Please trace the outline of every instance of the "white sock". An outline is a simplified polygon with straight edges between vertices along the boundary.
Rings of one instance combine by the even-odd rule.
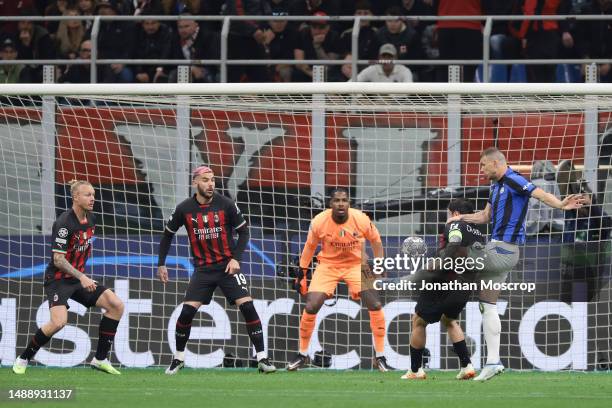
[[[184,361],[184,351],[176,351],[175,355],[175,359],[177,359],[181,361]]]
[[[375,352],[375,357],[384,357],[385,353],[384,355],[384,352]]]
[[[256,353],[256,357],[257,361],[261,361],[263,359],[267,358],[267,353],[264,351],[260,352],[258,352]]]
[[[498,364],[500,361],[500,347],[501,327],[501,323],[497,309],[496,304],[491,304],[482,302],[480,303],[482,314],[483,328],[484,336],[487,348],[487,359],[486,364]]]

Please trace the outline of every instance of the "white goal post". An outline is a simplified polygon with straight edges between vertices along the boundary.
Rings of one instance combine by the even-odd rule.
[[[70,206],[67,182],[74,178],[89,179],[96,188],[98,227],[87,271],[117,293],[126,303],[126,314],[119,327],[111,359],[129,368],[168,365],[174,348],[174,327],[191,270],[187,238],[179,232],[168,258],[172,282],[164,286],[155,279],[157,248],[163,225],[176,204],[191,194],[189,172],[201,163],[211,166],[217,175],[217,190],[235,199],[249,219],[252,238],[242,263],[264,327],[266,346],[272,359],[282,365],[297,351],[299,318],[304,302],[289,287],[286,268],[301,251],[311,218],[326,205],[326,194],[334,186],[348,187],[354,206],[368,212],[381,232],[387,256],[396,255],[405,236],[422,235],[433,251],[451,197],[466,197],[483,209],[488,197],[489,183],[479,172],[480,151],[495,145],[507,156],[509,163],[539,186],[561,196],[575,191],[590,192],[598,211],[578,215],[578,222],[566,214],[531,206],[527,215],[528,238],[519,264],[508,280],[536,283],[536,292],[503,292],[498,307],[502,323],[502,361],[513,369],[599,369],[610,365],[612,329],[610,218],[612,211],[612,84],[346,83],[190,84],[0,84],[0,364],[9,365],[35,328],[49,316],[42,286],[42,274],[50,256],[50,229],[56,215]],[[332,368],[371,368],[372,344],[367,311],[348,297],[346,287],[340,284],[337,297],[320,311],[310,352],[324,349],[332,354]],[[212,304],[201,309],[193,325],[186,362],[191,367],[219,366],[228,352],[246,361],[253,353],[239,313],[218,295]],[[69,324],[36,356],[41,365],[70,366],[82,364],[91,354],[100,313],[71,304]],[[409,367],[408,341],[415,298],[410,292],[381,292],[387,323],[387,357],[390,365],[400,370]],[[443,329],[438,324],[428,327],[429,367],[446,369],[459,367]],[[485,354],[478,303],[471,301],[460,318],[476,368]]]

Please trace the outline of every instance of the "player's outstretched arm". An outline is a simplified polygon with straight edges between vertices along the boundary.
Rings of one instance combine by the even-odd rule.
[[[476,212],[473,214],[463,214],[453,217],[447,218],[447,223],[455,222],[460,221],[464,221],[468,223],[479,224],[485,224],[491,222],[491,206],[488,202],[484,210]]]
[[[79,271],[70,264],[63,253],[55,252],[53,254],[53,262],[56,267],[63,272],[71,275],[80,281],[82,286],[89,292],[93,292],[96,288],[96,282],[89,278],[84,274]]]
[[[560,200],[554,195],[547,192],[540,188],[536,188],[531,195],[532,197],[537,199],[547,205],[551,207],[563,210],[571,210],[580,208],[585,204],[585,199],[582,195],[578,194],[574,194],[567,196],[564,200]]]

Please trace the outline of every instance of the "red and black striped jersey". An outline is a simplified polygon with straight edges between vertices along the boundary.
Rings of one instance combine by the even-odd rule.
[[[209,204],[200,204],[197,200],[195,195],[179,203],[166,224],[166,230],[171,233],[176,233],[180,227],[185,226],[189,239],[195,268],[214,270],[224,268],[232,257],[232,251],[236,245],[233,236],[233,230],[241,228],[246,225],[246,221],[237,204],[229,198],[215,192]]]
[[[87,213],[86,220],[79,220],[73,209],[69,209],[61,214],[54,223],[52,229],[52,256],[45,272],[45,280],[56,279],[74,279],[72,275],[62,272],[54,265],[53,258],[53,253],[63,253],[72,266],[80,272],[84,273],[85,265],[91,253],[91,244],[95,231],[95,216],[91,213]]]

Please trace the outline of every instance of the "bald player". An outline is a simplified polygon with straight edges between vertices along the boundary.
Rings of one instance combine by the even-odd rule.
[[[311,222],[307,240],[300,259],[300,275],[295,282],[295,287],[301,295],[306,295],[306,306],[300,321],[300,339],[299,352],[294,360],[288,364],[287,370],[295,371],[309,364],[308,350],[316,319],[316,315],[326,299],[333,295],[339,282],[344,281],[348,286],[352,299],[361,299],[369,311],[371,328],[374,340],[375,352],[374,364],[382,373],[389,370],[384,354],[384,344],[386,325],[381,303],[367,276],[370,271],[365,254],[365,241],[369,240],[375,258],[384,257],[381,239],[377,229],[366,214],[350,207],[348,192],[345,188],[335,188],[330,195],[330,208],[317,215]],[[321,244],[321,249],[317,256],[318,263],[308,288],[306,277],[306,272],[312,260],[318,244]]]
[[[526,239],[525,218],[530,197],[534,198],[551,207],[563,210],[570,210],[582,207],[585,199],[580,195],[570,195],[562,200],[536,186],[508,166],[505,155],[494,146],[481,152],[480,163],[481,171],[491,182],[489,200],[484,210],[471,214],[461,214],[447,219],[447,223],[462,221],[469,223],[480,224],[490,223],[491,236],[483,251],[484,267],[480,279],[497,283],[505,282],[509,273],[519,261],[519,246],[524,244]],[[485,381],[504,371],[504,367],[500,360],[501,323],[496,304],[500,291],[492,289],[482,289],[479,294],[480,308],[482,316],[484,337],[487,348],[487,361],[481,372],[474,380]]]

